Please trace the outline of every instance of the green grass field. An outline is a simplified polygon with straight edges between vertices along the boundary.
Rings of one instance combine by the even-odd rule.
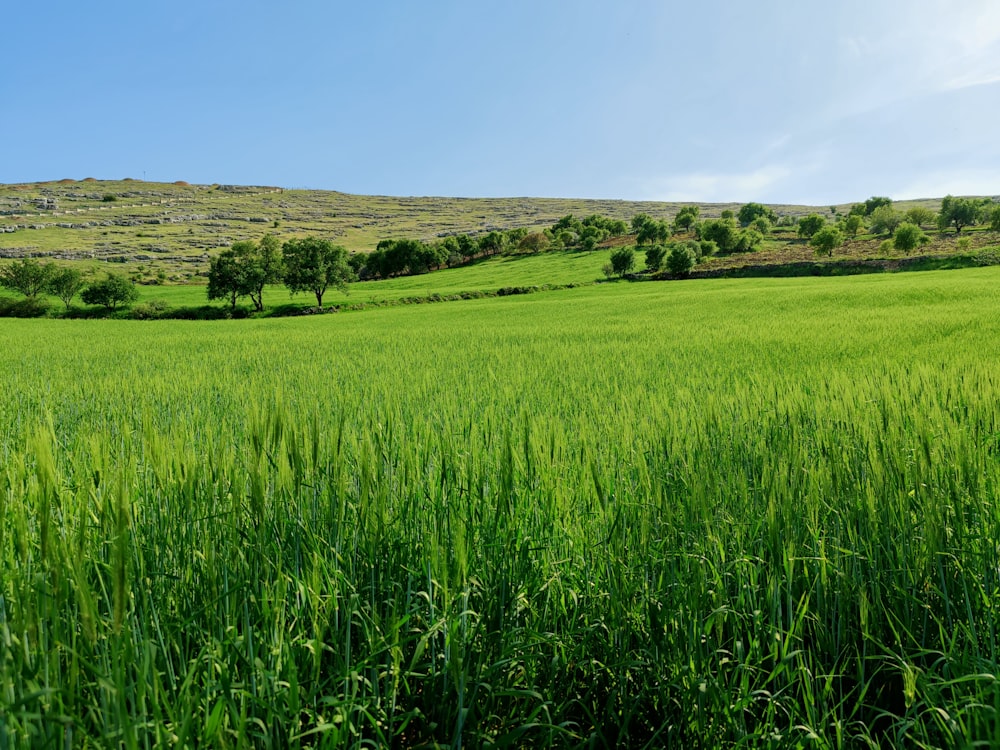
[[[982,747],[1000,744],[997,625],[1000,608],[1000,270],[988,269],[827,279],[771,279],[602,284],[536,295],[372,310],[350,315],[239,321],[0,320],[4,396],[0,401],[0,747],[556,746],[561,747]],[[387,283],[384,294],[412,292]]]

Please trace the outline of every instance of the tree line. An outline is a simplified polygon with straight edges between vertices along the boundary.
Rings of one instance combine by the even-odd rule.
[[[79,294],[84,304],[105,306],[111,312],[123,305],[127,305],[138,299],[138,293],[133,282],[122,274],[110,273],[99,279],[87,281],[78,269],[67,267],[61,267],[52,262],[41,263],[33,259],[25,258],[6,265],[0,271],[0,286],[24,295],[28,300],[36,300],[40,294],[50,294],[61,300],[68,310],[73,299]]]

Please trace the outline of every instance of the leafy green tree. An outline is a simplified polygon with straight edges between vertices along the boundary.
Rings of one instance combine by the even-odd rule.
[[[654,221],[648,214],[640,213],[633,216],[631,220],[631,229],[632,233],[637,235],[645,224]]]
[[[625,246],[615,249],[611,254],[610,260],[614,274],[615,273],[622,277],[633,269],[635,261],[635,254],[632,246]]]
[[[11,290],[22,294],[29,298],[34,298],[40,293],[45,291],[51,278],[56,270],[55,264],[51,263],[42,264],[35,260],[26,258],[12,262],[0,270],[0,285]]]
[[[546,251],[549,247],[551,243],[548,235],[543,232],[533,232],[526,235],[520,242],[518,246],[521,251],[528,253],[540,253]]]
[[[826,221],[825,217],[817,213],[812,213],[807,216],[800,218],[798,224],[798,236],[805,239],[809,239],[816,233],[826,226]]]
[[[872,196],[864,202],[864,216],[870,216],[879,208],[885,206],[892,207],[892,201],[889,197],[883,196]]]
[[[671,247],[670,252],[667,258],[667,266],[673,276],[677,277],[683,277],[688,275],[693,268],[696,262],[696,257],[688,243],[676,243]]]
[[[233,310],[235,310],[238,298],[246,294],[243,282],[241,266],[233,249],[227,248],[211,259],[208,274],[207,296],[209,300],[222,299],[229,299]]]
[[[644,223],[636,234],[636,242],[640,245],[653,244],[665,242],[670,237],[670,230],[668,226],[665,222],[656,220],[651,220]]]
[[[883,205],[876,208],[872,213],[870,219],[870,227],[873,233],[880,234],[891,235],[902,222],[903,218],[901,214],[893,209],[891,205]]]
[[[681,207],[674,219],[673,224],[674,231],[689,231],[698,220],[700,213],[700,208],[696,205],[687,205]]]
[[[63,301],[68,311],[72,299],[80,292],[84,285],[83,275],[74,268],[65,267],[56,270],[52,273],[47,286],[47,291]]]
[[[628,231],[628,225],[625,221],[618,219],[614,220],[611,220],[607,222],[604,228],[608,231],[610,236],[616,236],[614,237],[625,235]]]
[[[347,261],[355,276],[362,278],[367,277],[367,268],[369,260],[369,254],[362,251],[357,251],[349,254]]]
[[[263,310],[263,289],[268,284],[279,283],[282,279],[282,259],[279,240],[269,233],[263,237],[259,243],[250,240],[236,242],[210,261],[207,295],[209,299],[229,299],[233,310],[239,297],[250,296],[255,309],[259,311]]]
[[[504,234],[494,230],[482,237],[479,242],[480,249],[487,255],[497,255],[505,248]]]
[[[266,234],[259,243],[247,242],[238,242],[233,245],[238,261],[242,267],[242,282],[257,311],[263,311],[263,290],[265,285],[282,282],[282,259],[280,242],[274,235]]]
[[[864,226],[864,219],[862,215],[857,213],[850,213],[842,220],[841,225],[842,231],[853,238],[859,233]]]
[[[579,243],[581,248],[585,251],[591,251],[595,249],[599,243],[608,238],[608,231],[595,225],[587,225],[582,227],[579,236]]]
[[[980,205],[978,201],[968,198],[957,198],[948,194],[942,201],[941,209],[938,218],[938,224],[940,229],[944,230],[954,225],[956,233],[960,234],[962,229],[967,226],[973,225],[977,222],[980,212]]]
[[[348,283],[355,278],[347,259],[348,254],[345,248],[333,244],[330,240],[315,238],[300,238],[286,241],[282,248],[283,261],[285,270],[284,281],[286,286],[292,294],[308,291],[315,295],[317,307],[321,307],[324,294],[331,285],[347,294]]]
[[[658,244],[646,246],[645,255],[646,268],[650,271],[656,271],[661,268],[666,254],[666,249],[664,245]]]
[[[726,220],[735,219],[736,217],[735,213],[731,209],[726,209],[720,212],[720,218]]]
[[[770,225],[777,222],[777,216],[774,210],[769,207],[759,203],[753,202],[742,205],[737,215],[737,218],[742,227],[746,227],[753,223],[757,218],[763,218],[767,220]]]
[[[905,221],[917,226],[931,225],[935,223],[937,214],[932,210],[922,206],[915,206],[907,210],[904,215]]]
[[[475,239],[467,234],[461,234],[456,237],[459,252],[465,260],[472,260],[479,251],[479,246]]]
[[[843,234],[834,225],[827,225],[820,229],[811,236],[809,243],[815,250],[817,254],[826,254],[831,257],[835,248],[843,244]]]
[[[721,219],[707,220],[701,223],[698,228],[699,239],[716,243],[718,252],[725,253],[733,252],[737,247],[740,235],[735,219]]]
[[[109,273],[105,279],[90,283],[81,293],[81,298],[84,303],[90,305],[101,305],[114,312],[119,305],[127,306],[138,299],[138,292],[133,282],[121,274]]]
[[[763,240],[763,234],[752,228],[746,228],[738,234],[734,250],[738,252],[753,252],[758,250]]]
[[[895,232],[893,239],[893,244],[895,248],[907,254],[920,245],[926,244],[930,241],[928,236],[923,232],[919,226],[908,222],[904,222],[899,225]]]
[[[766,216],[759,216],[750,222],[749,227],[760,233],[763,236],[767,236],[770,232],[772,227],[772,223]]]
[[[702,257],[711,257],[718,253],[719,249],[718,244],[711,240],[704,239],[698,242],[700,252],[698,253]]]
[[[991,230],[995,232],[1000,232],[1000,205],[995,205],[989,210],[988,215]]]

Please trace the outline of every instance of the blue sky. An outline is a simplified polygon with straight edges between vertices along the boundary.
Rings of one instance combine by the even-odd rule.
[[[679,2],[563,0],[379,2],[215,0],[144,3],[111,1],[95,4],[55,0],[46,4],[14,3],[4,10],[3,70],[0,74],[0,182],[93,177],[324,188],[356,193],[403,195],[584,197],[662,200],[757,201],[824,204],[860,200],[874,194],[903,198],[1000,193],[1000,4],[994,0],[784,0]]]

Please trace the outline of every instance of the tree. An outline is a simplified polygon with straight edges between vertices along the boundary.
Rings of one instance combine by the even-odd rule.
[[[256,310],[263,310],[263,290],[265,285],[281,282],[282,276],[282,261],[279,241],[272,235],[268,234],[263,237],[259,243],[251,241],[238,241],[210,261],[207,295],[209,299],[229,299],[234,310],[238,297],[250,296]]]
[[[742,231],[738,234],[734,250],[738,252],[752,252],[758,250],[763,240],[763,234],[753,228],[749,228]]]
[[[677,243],[672,246],[669,254],[667,258],[667,265],[672,275],[679,277],[687,276],[695,265],[696,257],[694,253],[687,243]]]
[[[827,225],[820,229],[810,237],[809,244],[816,249],[817,254],[826,254],[831,257],[835,248],[840,246],[843,242],[843,234],[835,226]]]
[[[941,210],[938,217],[938,224],[940,229],[944,230],[953,225],[958,235],[963,227],[976,224],[980,211],[980,206],[977,201],[967,198],[958,198],[948,195],[942,200]]]
[[[893,242],[895,248],[907,254],[919,245],[927,244],[930,240],[918,225],[907,222],[903,222],[899,226],[894,233]]]
[[[303,238],[286,241],[281,249],[285,268],[284,281],[286,286],[292,294],[307,291],[315,295],[318,307],[322,307],[323,296],[330,286],[334,286],[346,294],[349,282],[356,278],[347,260],[347,252],[345,248],[335,245],[330,240],[315,238]]]
[[[616,249],[611,253],[611,263],[613,271],[622,277],[633,269],[635,260],[634,249],[630,246],[624,246]]]
[[[41,264],[37,261],[32,259],[22,259],[11,263],[0,271],[0,285],[24,295],[29,298],[33,298],[46,289],[49,282],[56,269],[55,264],[51,263]]]
[[[661,243],[666,241],[670,234],[669,226],[664,222],[651,219],[642,225],[636,235],[636,242],[640,245]]]
[[[864,226],[864,218],[859,214],[855,213],[851,213],[843,219],[841,223],[841,227],[844,233],[852,237],[856,237],[857,235]]]
[[[826,226],[826,218],[817,213],[813,213],[805,217],[800,218],[798,224],[798,235],[802,238],[809,239],[819,231]]]
[[[928,208],[921,206],[915,206],[907,210],[904,215],[904,220],[919,227],[925,225],[930,225],[934,223],[936,219],[936,215],[934,211]]]
[[[754,202],[750,202],[742,206],[737,214],[737,218],[742,227],[746,227],[759,218],[765,218],[771,225],[777,221],[777,216],[774,210],[762,204]]]
[[[479,248],[488,255],[495,255],[500,253],[504,247],[504,236],[499,232],[495,231],[491,231],[479,240]]]
[[[518,246],[521,251],[528,253],[538,253],[546,251],[550,244],[550,239],[544,232],[532,232],[523,237]]]
[[[891,205],[882,205],[875,209],[871,215],[870,227],[873,233],[891,235],[902,222],[902,215],[893,209]]]
[[[699,218],[700,210],[699,206],[695,205],[687,205],[682,207],[674,218],[673,225],[675,231],[689,231]]]
[[[988,216],[991,230],[995,232],[1000,232],[1000,205],[995,205],[989,210]]]
[[[721,219],[707,220],[701,223],[699,227],[699,239],[714,242],[719,252],[729,253],[735,250],[739,241],[739,233],[735,219]]]
[[[585,251],[591,251],[595,249],[597,244],[608,238],[608,231],[602,228],[594,225],[584,225],[579,234],[579,240],[581,248]]]
[[[666,254],[666,249],[663,245],[657,244],[647,246],[645,253],[646,268],[651,271],[656,271],[661,268]]]
[[[138,292],[133,282],[121,274],[109,273],[105,279],[93,282],[82,291],[81,298],[86,305],[101,305],[114,312],[119,305],[128,305],[138,299]]]
[[[766,236],[770,231],[773,223],[765,216],[759,216],[749,223],[749,227],[760,233],[762,236]]]
[[[648,214],[640,213],[633,216],[631,220],[631,227],[632,233],[637,235],[646,223],[654,221]],[[560,228],[557,223],[556,229]]]
[[[478,243],[471,237],[467,234],[461,234],[456,237],[459,252],[465,260],[472,260],[479,251]]]
[[[246,294],[241,271],[241,267],[235,252],[232,248],[227,248],[210,260],[208,279],[207,295],[209,300],[229,298],[233,311],[235,309],[238,298]]]
[[[864,202],[864,216],[871,216],[879,207],[886,206],[891,207],[892,201],[889,197],[883,196],[872,196]]]
[[[234,243],[234,251],[239,244],[243,247],[236,253],[242,268],[242,282],[257,311],[263,311],[262,292],[266,284],[279,283],[282,279],[282,259],[279,241],[273,235],[267,234],[257,243],[250,242]]]
[[[54,271],[48,283],[47,290],[62,301],[63,301],[68,311],[72,299],[80,292],[84,285],[82,274],[77,269],[65,267]]]

